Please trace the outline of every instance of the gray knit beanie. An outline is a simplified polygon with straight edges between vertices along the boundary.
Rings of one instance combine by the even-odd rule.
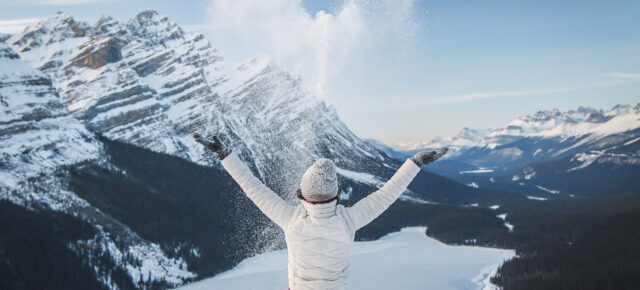
[[[302,196],[308,201],[315,202],[325,201],[333,198],[337,196],[338,188],[336,165],[330,159],[321,158],[316,161],[312,166],[307,169],[302,178],[301,185]]]

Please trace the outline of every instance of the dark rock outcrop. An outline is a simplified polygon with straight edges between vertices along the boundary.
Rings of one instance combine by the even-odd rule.
[[[72,65],[80,67],[88,67],[94,69],[100,68],[101,67],[108,63],[113,63],[122,59],[121,49],[118,41],[112,38],[108,38],[107,40],[101,40],[93,46],[89,45],[72,61]]]

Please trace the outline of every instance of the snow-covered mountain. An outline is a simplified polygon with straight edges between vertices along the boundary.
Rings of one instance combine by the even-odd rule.
[[[516,119],[508,124],[504,127],[493,130],[485,139],[482,145],[492,148],[512,142],[512,138],[524,137],[561,138],[581,137],[587,135],[592,135],[591,139],[620,133],[640,127],[640,123],[635,116],[637,116],[636,109],[629,105],[617,105],[608,111],[598,110],[590,108],[580,107],[576,110],[571,110],[563,112],[556,109],[548,111],[540,111],[533,115],[527,115]]]
[[[173,22],[153,11],[144,11],[124,25],[107,16],[101,17],[94,26],[76,21],[67,13],[59,13],[25,29],[22,33],[14,35],[6,41],[24,60],[50,77],[63,100],[76,117],[80,119],[92,130],[112,139],[121,140],[160,152],[165,152],[189,157],[181,138],[194,129],[194,124],[204,124],[209,116],[204,108],[212,105],[213,94],[210,90],[209,80],[216,81],[215,71],[220,58],[201,34],[185,32]]]
[[[637,134],[636,130],[640,127],[640,106],[619,105],[607,111],[583,108],[561,112],[557,110],[545,111],[540,111],[533,115],[524,116],[510,122],[507,126],[493,130],[481,143],[467,150],[456,159],[478,166],[491,167],[502,167],[508,169],[520,166],[526,163],[549,161],[573,154],[583,153],[589,150],[596,150],[626,142],[635,138]]]
[[[477,129],[465,127],[455,135],[446,137],[437,137],[429,141],[424,142],[406,143],[401,143],[394,145],[395,149],[412,155],[420,151],[427,150],[435,150],[445,146],[449,147],[450,151],[447,155],[447,159],[459,154],[462,150],[479,145],[492,130],[486,129]]]
[[[432,148],[447,145],[457,149],[456,153],[428,168],[434,172],[466,184],[503,190],[513,190],[555,195],[559,188],[570,195],[595,194],[603,189],[597,186],[585,187],[577,187],[571,182],[559,182],[569,174],[577,181],[579,176],[608,176],[612,178],[623,176],[637,178],[640,167],[640,157],[635,144],[640,136],[640,103],[634,107],[629,105],[618,105],[607,111],[581,107],[576,110],[562,111],[554,109],[520,117],[510,122],[505,126],[486,132],[470,131],[477,134],[470,134],[466,128],[457,136],[424,143],[425,148]],[[636,183],[623,180],[614,182],[611,178],[609,183],[620,184],[619,188],[611,186],[606,190],[626,192],[637,187]],[[606,183],[609,179],[600,179]]]
[[[28,205],[31,198],[45,206],[56,208],[74,206],[53,193],[46,196],[29,194],[18,189],[30,186],[29,182],[43,175],[50,175],[57,167],[99,157],[100,145],[89,131],[77,120],[71,116],[65,105],[61,102],[49,79],[43,74],[24,63],[16,53],[0,42],[0,108],[2,112],[0,116],[0,147],[2,154],[0,161],[0,198],[9,199],[16,203]],[[36,199],[47,199],[41,202]]]
[[[149,274],[146,281],[163,279],[170,284],[180,284],[183,280],[195,277],[194,273],[184,270],[185,264],[181,259],[169,258],[158,246],[140,237],[120,222],[105,214],[65,187],[59,176],[62,167],[83,162],[98,162],[106,163],[102,145],[82,123],[71,115],[46,76],[23,62],[16,53],[4,44],[0,42],[0,108],[2,112],[0,119],[0,150],[2,154],[0,161],[0,200],[8,200],[14,203],[35,211],[50,210],[67,213],[93,225],[94,236],[86,240],[70,241],[69,249],[82,255],[103,285],[113,288],[112,274],[116,270],[111,268],[112,263],[121,267],[132,277],[139,277],[140,273]],[[144,264],[146,267],[133,267],[137,264]],[[124,259],[125,254],[131,258]],[[106,265],[102,258],[106,258]]]
[[[474,147],[482,147],[493,148],[513,142],[522,138],[569,138],[590,135],[594,138],[620,133],[639,127],[639,123],[634,117],[633,113],[639,106],[633,107],[629,105],[617,105],[607,111],[584,107],[580,107],[576,110],[561,111],[557,109],[539,111],[532,115],[525,115],[510,122],[503,127],[492,129],[476,129],[465,127],[456,135],[445,137],[437,137],[429,141],[412,143],[398,143],[393,148],[403,152],[437,148],[444,146],[449,146],[454,150],[462,151]]]
[[[301,173],[318,156],[331,157],[341,168],[358,171],[363,168],[372,168],[379,175],[385,177],[391,173],[391,169],[381,165],[385,160],[390,167],[398,166],[398,162],[385,156],[374,147],[355,136],[339,119],[335,110],[316,97],[303,90],[299,80],[283,70],[266,56],[256,57],[238,66],[223,63],[222,58],[201,33],[185,31],[174,22],[152,10],[147,9],[125,23],[120,23],[107,16],[100,18],[95,25],[74,21],[70,14],[60,13],[39,22],[5,41],[30,64],[48,75],[68,108],[92,130],[112,139],[123,141],[159,152],[171,154],[203,164],[209,164],[211,159],[200,146],[191,140],[190,133],[217,134],[248,162],[258,175],[284,191],[294,191]],[[282,178],[284,172],[291,173]]]

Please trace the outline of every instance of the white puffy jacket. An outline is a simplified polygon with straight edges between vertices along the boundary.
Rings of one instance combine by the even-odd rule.
[[[372,221],[388,208],[403,192],[421,169],[412,161],[408,159],[387,183],[375,192],[364,198],[351,207],[336,205],[336,201],[324,204],[313,204],[303,201],[297,206],[291,205],[263,184],[239,158],[233,153],[222,160],[222,164],[247,195],[259,208],[268,217],[284,230],[288,253],[288,276],[289,286],[291,290],[310,289],[346,289],[349,265],[349,254],[357,230]]]

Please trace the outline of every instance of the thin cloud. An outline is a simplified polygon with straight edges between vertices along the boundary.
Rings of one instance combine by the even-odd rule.
[[[553,94],[576,91],[581,90],[609,86],[621,84],[624,82],[616,81],[608,81],[588,85],[547,89],[529,90],[507,91],[502,91],[479,93],[467,94],[429,99],[425,102],[428,104],[445,104],[460,103],[484,99],[504,97],[516,97]],[[640,78],[636,79],[640,81]],[[632,78],[627,78],[628,80]]]
[[[17,33],[23,30],[26,26],[34,24],[41,20],[40,18],[24,18],[22,19],[0,20],[0,33],[5,33],[12,34]]]
[[[621,73],[617,72],[619,73],[612,73],[601,75],[604,77],[620,79],[631,80],[640,80],[640,74],[636,73]]]

